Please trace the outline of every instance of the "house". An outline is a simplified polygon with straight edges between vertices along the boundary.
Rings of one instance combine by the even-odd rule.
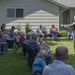
[[[4,23],[8,26],[6,27],[9,28],[14,25],[15,26],[21,25],[20,26],[22,31],[23,31],[25,30],[25,26],[28,22],[30,26],[35,32],[37,27],[38,29],[39,25],[42,25],[47,28],[46,29],[49,33],[49,30],[52,24],[53,24],[60,30],[62,28],[61,25],[68,25],[74,22],[75,20],[75,0],[1,0],[0,3],[0,26],[3,22]]]

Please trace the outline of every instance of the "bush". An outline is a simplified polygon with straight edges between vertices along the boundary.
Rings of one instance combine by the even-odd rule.
[[[61,36],[59,37],[66,37],[66,30],[62,30],[57,33]]]
[[[29,23],[27,23],[25,29],[26,33],[25,31],[26,35],[30,29]]]

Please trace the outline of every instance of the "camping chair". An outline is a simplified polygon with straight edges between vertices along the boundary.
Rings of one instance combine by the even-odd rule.
[[[18,49],[22,47],[22,46],[19,41],[18,43],[15,39],[14,41],[16,45],[15,52],[13,53],[16,53]]]
[[[28,44],[24,43],[25,48],[28,55],[28,60],[27,65],[28,65],[30,69],[32,69],[32,65],[34,61],[36,54],[37,56],[36,52],[34,52],[30,46]]]

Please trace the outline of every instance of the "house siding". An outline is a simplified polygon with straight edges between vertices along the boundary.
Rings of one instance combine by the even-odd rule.
[[[22,31],[24,30],[26,24],[29,23],[30,26],[35,32],[36,28],[38,28],[40,24],[44,26],[44,28],[45,26],[47,30],[49,33],[49,30],[52,24],[54,24],[59,30],[59,6],[56,5],[49,2],[45,0],[2,0],[0,3],[0,26],[2,23],[6,23],[7,24],[7,28],[9,28],[14,25],[14,26],[21,25]],[[13,9],[19,8],[23,8],[24,10],[24,17],[22,18],[7,18],[7,8],[15,8]]]
[[[74,22],[74,13],[75,13],[74,9],[70,9],[70,24]]]

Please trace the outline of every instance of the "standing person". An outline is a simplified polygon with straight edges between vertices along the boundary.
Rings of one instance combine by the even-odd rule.
[[[42,75],[75,75],[75,72],[71,65],[68,65],[64,63],[68,60],[68,48],[65,46],[58,46],[55,51],[55,55],[54,53],[55,58],[54,62],[51,64],[45,67]]]
[[[58,35],[58,30],[53,24],[52,27],[50,29],[50,33],[53,38],[56,39]]]
[[[70,40],[72,36],[72,39],[73,39],[74,34],[72,29],[70,27],[67,32],[68,40]]]
[[[33,62],[32,75],[34,75],[41,74],[42,75],[42,73],[43,70],[46,65],[45,61],[44,61],[47,55],[47,53],[43,50],[41,50],[37,55],[34,62]]]

